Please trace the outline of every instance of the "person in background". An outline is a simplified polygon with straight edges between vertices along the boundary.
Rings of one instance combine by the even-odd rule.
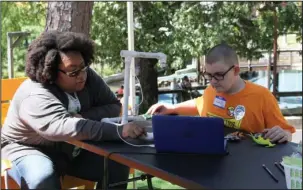
[[[119,89],[118,89],[116,93],[119,95],[123,95],[124,85],[121,85]]]
[[[119,101],[120,99],[120,103],[121,102],[123,98],[124,87],[122,84],[119,89],[116,91],[116,95],[118,99]]]
[[[177,78],[173,78],[173,79],[170,85],[170,90],[177,90],[178,89],[178,85],[176,79]],[[177,93],[172,93],[172,104],[175,104],[175,100],[177,97]]]
[[[189,76],[185,76],[181,79],[181,83],[178,84],[178,89],[182,89],[184,91],[182,92],[177,94],[176,98],[178,103],[183,102],[181,101],[186,101],[191,99],[191,89],[192,91],[191,86],[192,88],[191,83],[188,77]]]
[[[203,96],[174,105],[156,104],[151,106],[147,113],[154,114],[167,114],[190,115],[199,115],[202,117],[220,117],[224,119],[224,124],[228,127],[252,133],[263,133],[264,138],[268,138],[273,142],[281,143],[291,141],[295,128],[287,123],[280,110],[276,99],[270,91],[264,87],[245,80],[241,79],[239,75],[240,71],[238,57],[235,51],[228,45],[223,43],[211,48],[206,57],[206,61],[205,70],[203,74],[204,78],[210,81],[210,85],[205,90]]]
[[[181,85],[180,83],[182,89],[189,90],[193,89],[192,88],[191,82],[190,81],[188,77],[189,76],[184,76],[182,79]]]
[[[10,160],[14,166],[7,173],[24,189],[61,189],[60,177],[66,174],[89,180],[98,182],[97,189],[101,189],[103,173],[103,157],[71,145],[67,144],[66,141],[75,140],[89,140],[101,142],[121,140],[118,131],[122,137],[137,138],[145,133],[143,129],[131,123],[118,127],[112,124],[101,122],[102,118],[118,117],[121,110],[121,104],[114,94],[103,80],[90,66],[94,57],[94,47],[93,42],[83,34],[70,32],[49,31],[43,33],[31,43],[28,49],[26,61],[26,73],[29,78],[20,85],[11,102],[1,135],[1,158]],[[113,183],[127,180],[129,175],[129,168],[113,161],[109,161],[109,183]],[[120,189],[126,189],[127,184],[114,187]]]

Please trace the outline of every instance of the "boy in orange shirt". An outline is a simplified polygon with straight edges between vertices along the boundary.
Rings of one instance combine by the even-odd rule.
[[[273,142],[283,143],[281,142],[291,141],[292,135],[295,131],[294,127],[289,125],[283,116],[279,108],[277,101],[271,92],[267,88],[242,79],[239,77],[240,69],[237,54],[231,47],[226,44],[219,44],[211,49],[206,57],[205,71],[203,74],[204,78],[210,81],[210,85],[205,89],[204,93],[201,97],[174,105],[154,104],[147,112],[151,114],[167,114],[190,115],[199,115],[203,117],[220,117],[224,119],[225,126],[254,133],[263,133],[265,138],[269,138]]]

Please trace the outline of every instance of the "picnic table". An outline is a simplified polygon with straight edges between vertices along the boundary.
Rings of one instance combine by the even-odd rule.
[[[229,155],[206,155],[171,153],[157,153],[154,147],[134,147],[122,142],[104,142],[76,141],[68,142],[105,157],[104,162],[106,166],[108,159],[109,159],[139,170],[152,176],[156,176],[172,183],[188,189],[201,189],[201,188],[216,189],[286,189],[286,181],[284,176],[273,163],[282,161],[283,156],[291,155],[295,150],[297,144],[291,142],[277,145],[271,149],[255,144],[251,139],[247,138],[239,142],[229,142],[228,147]],[[267,166],[279,181],[275,182],[262,166],[264,164]],[[106,170],[104,176],[104,189],[108,189]]]

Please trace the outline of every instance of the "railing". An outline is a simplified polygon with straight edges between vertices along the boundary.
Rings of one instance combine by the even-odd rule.
[[[298,96],[302,96],[303,94],[303,92],[301,91],[286,91],[284,92],[278,92],[277,95],[279,97]],[[178,89],[173,90],[167,89],[159,89],[158,92],[158,94],[163,94],[178,93],[187,92],[186,90]],[[194,90],[203,90],[208,86],[196,86],[191,88]]]

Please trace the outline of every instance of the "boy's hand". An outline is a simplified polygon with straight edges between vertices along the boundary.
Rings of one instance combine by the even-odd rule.
[[[273,126],[275,127],[271,128],[264,129],[263,134],[264,132],[264,137],[265,139],[269,138],[271,142],[275,142],[282,143],[287,141],[291,141],[291,138],[292,134],[288,131],[283,129],[279,126]]]

